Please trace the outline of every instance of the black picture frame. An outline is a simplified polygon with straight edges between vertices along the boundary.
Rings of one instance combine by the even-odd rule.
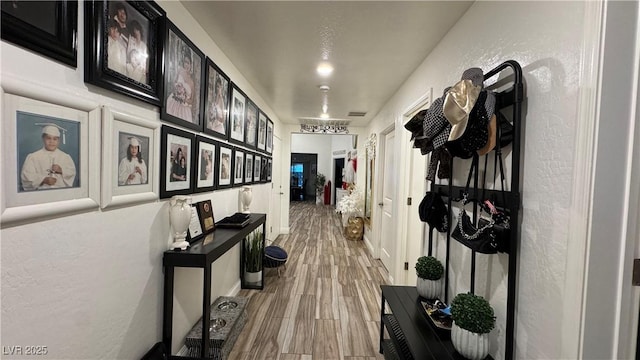
[[[260,182],[265,183],[267,182],[267,163],[268,165],[267,157],[263,156],[262,155],[261,162],[260,181]]]
[[[206,60],[205,83],[205,98],[204,113],[203,132],[223,140],[227,140],[229,136],[229,121],[230,113],[229,108],[231,92],[230,87],[231,83],[229,78],[208,56]]]
[[[1,35],[2,39],[70,66],[77,67],[77,47],[78,1],[44,1],[40,2],[22,1],[1,1]],[[43,9],[44,5],[48,9]]]
[[[244,170],[244,184],[248,185],[253,183],[253,177],[254,157],[254,153],[252,152],[247,151],[246,150],[244,159],[245,163]]]
[[[236,187],[244,185],[245,179],[245,159],[246,149],[238,147],[234,149],[234,169],[233,173],[234,175],[232,181],[234,187]]]
[[[210,138],[198,135],[196,137],[194,163],[195,166],[192,167],[192,171],[193,192],[196,193],[216,190],[216,184],[217,186],[215,171],[217,164],[217,155],[219,144],[218,142]],[[207,165],[207,156],[210,156],[209,162]]]
[[[266,137],[266,153],[270,155],[273,153],[273,144],[274,128],[274,124],[269,117],[267,122]]]
[[[245,108],[245,116],[244,121],[245,125],[244,136],[244,142],[246,147],[252,149],[256,149],[257,145],[257,134],[258,116],[259,110],[256,104],[247,97]]]
[[[234,168],[234,151],[233,147],[225,143],[219,143],[217,151],[217,159],[216,174],[217,188],[220,189],[231,188],[233,185],[233,174],[232,172]]]
[[[160,199],[169,198],[175,195],[185,195],[193,193],[193,182],[191,179],[193,173],[192,168],[194,163],[195,153],[195,143],[196,139],[194,134],[167,125],[163,125],[161,129],[160,179]],[[181,159],[175,158],[181,153],[185,160],[183,169],[175,166]],[[180,176],[184,176],[184,179],[176,179],[173,174]]]
[[[254,183],[260,183],[261,179],[262,169],[262,160],[263,155],[259,153],[255,153],[254,156],[253,178],[252,181]]]
[[[162,91],[162,59],[164,38],[163,31],[166,18],[166,12],[153,1],[84,1],[85,13],[85,61],[84,82],[155,105],[159,107]],[[124,23],[126,27],[122,28],[116,19],[123,8],[126,14]],[[119,29],[119,40],[114,40],[116,35],[114,29]],[[139,39],[135,34],[140,34]]]
[[[267,165],[267,179],[266,177],[267,183],[270,183],[272,180],[272,158],[268,158]]]
[[[202,230],[203,230],[203,234],[207,234],[213,232],[215,229],[215,218],[212,203],[211,205],[211,200],[205,200],[195,204],[197,208],[200,222]]]
[[[234,83],[232,82],[231,86],[230,105],[230,123],[229,142],[241,145],[245,145],[245,109],[248,98],[244,92]]]
[[[264,154],[266,151],[266,133],[268,118],[264,112],[260,111],[259,114],[258,124],[257,137],[257,145],[256,149]]]
[[[177,27],[168,19],[165,22],[163,57],[164,66],[163,71],[163,96],[160,116],[163,120],[195,130],[201,131],[203,128],[204,116],[203,112],[204,106],[205,70],[206,59],[203,52]]]

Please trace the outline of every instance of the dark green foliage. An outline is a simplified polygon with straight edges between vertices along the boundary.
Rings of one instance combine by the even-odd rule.
[[[423,279],[430,280],[439,280],[443,276],[444,270],[442,263],[436,258],[431,256],[423,256],[419,257],[415,266],[417,276]]]
[[[323,193],[326,180],[326,176],[321,173],[317,173],[315,184],[314,183],[315,187],[316,193],[318,196],[322,194]]]
[[[262,270],[263,251],[262,242],[262,232],[254,231],[248,235],[245,241],[245,266],[247,272],[258,272]]]
[[[451,304],[451,310],[452,318],[458,326],[469,331],[480,334],[489,333],[495,326],[495,318],[493,309],[485,298],[469,293],[460,293],[454,298]]]

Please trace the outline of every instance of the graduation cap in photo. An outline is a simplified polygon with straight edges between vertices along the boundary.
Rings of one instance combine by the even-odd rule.
[[[42,128],[42,134],[47,134],[52,136],[61,137],[62,137],[62,142],[64,145],[66,142],[66,134],[67,130],[56,124],[52,123],[35,123],[34,125],[43,127]],[[62,132],[62,136],[61,135]]]
[[[130,146],[135,146],[139,148],[140,150],[141,143],[140,145],[140,141],[137,137],[133,136],[129,136],[128,138]]]

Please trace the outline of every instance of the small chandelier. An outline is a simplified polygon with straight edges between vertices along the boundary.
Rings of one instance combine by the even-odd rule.
[[[348,129],[346,125],[341,125],[319,124],[301,124],[301,133],[313,133],[336,134],[347,134],[349,133]]]

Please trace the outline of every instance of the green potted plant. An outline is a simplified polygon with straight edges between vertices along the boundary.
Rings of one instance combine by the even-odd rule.
[[[263,258],[263,251],[262,232],[257,230],[248,235],[244,243],[245,249],[245,281],[249,283],[259,283],[262,279],[262,272],[263,268],[262,264]]]
[[[323,202],[322,195],[324,191],[325,181],[326,183],[326,178],[324,174],[320,173],[319,172],[316,176],[315,184],[314,184],[316,195],[316,203],[318,204],[322,204]]]
[[[420,296],[427,299],[437,299],[440,294],[441,284],[440,280],[443,276],[444,272],[444,268],[441,262],[436,258],[432,256],[422,256],[417,259],[415,267],[417,276],[417,291]]]
[[[455,349],[464,357],[471,360],[480,360],[485,358],[489,352],[489,333],[495,326],[495,317],[493,309],[487,300],[480,296],[469,293],[461,293],[456,296],[451,303],[451,313],[453,321],[451,336],[452,343]]]

